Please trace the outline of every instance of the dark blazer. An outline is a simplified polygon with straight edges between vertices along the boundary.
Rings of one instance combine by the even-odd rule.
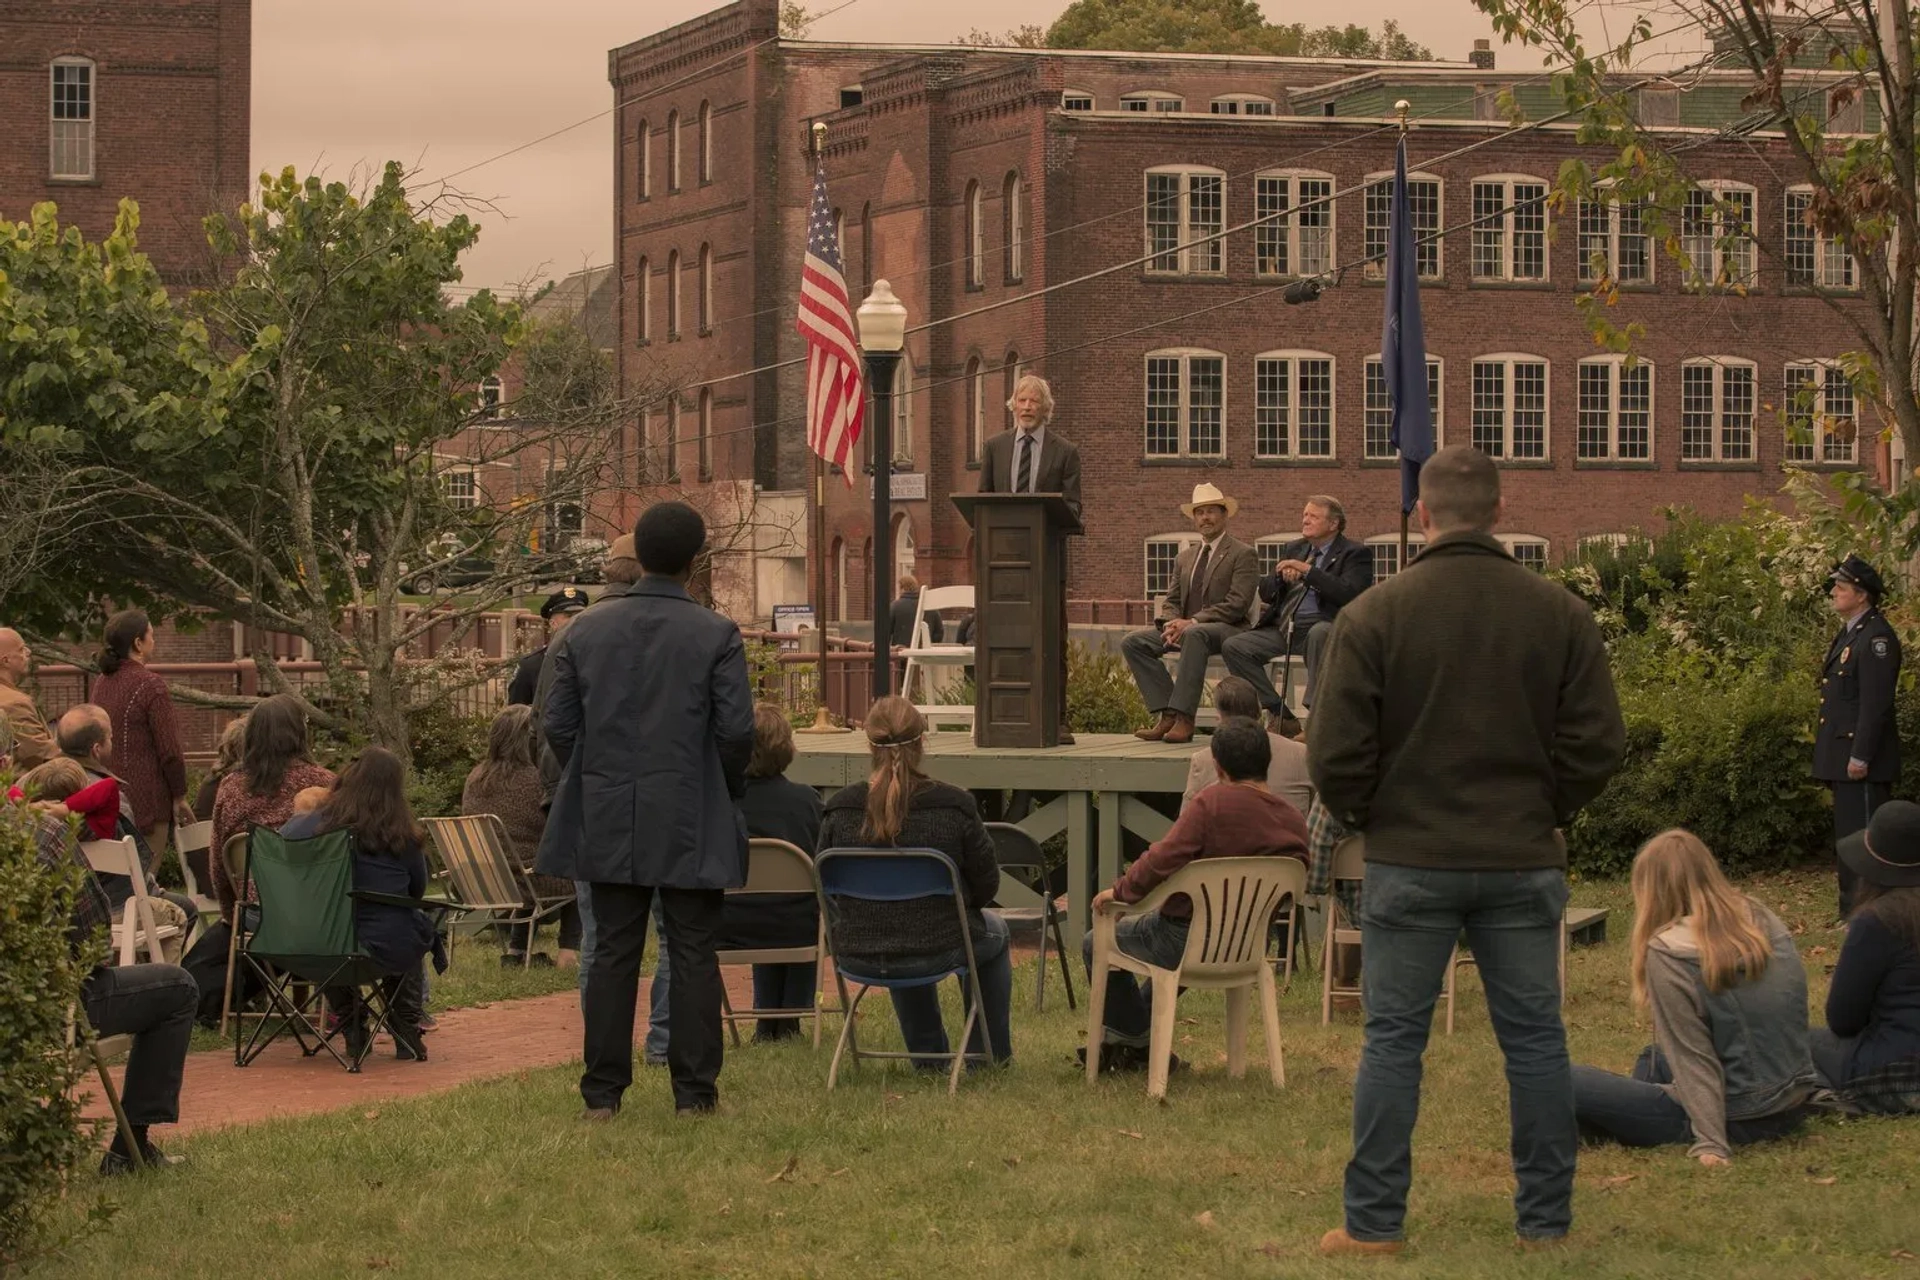
[[[1820,692],[1820,716],[1814,748],[1813,778],[1827,782],[1848,782],[1847,764],[1850,757],[1862,759],[1868,766],[1865,782],[1896,783],[1901,773],[1900,742],[1893,701],[1903,658],[1899,638],[1877,607],[1870,608],[1851,631],[1844,628],[1831,643],[1823,669]]]
[[[1259,576],[1258,557],[1253,548],[1223,532],[1208,565],[1199,605],[1193,616],[1194,621],[1205,623],[1224,623],[1237,627],[1245,627]],[[1202,545],[1196,542],[1183,548],[1176,558],[1171,590],[1160,600],[1155,619],[1163,623],[1185,616],[1182,611],[1188,588]]]
[[[1492,534],[1460,532],[1435,540],[1408,569],[1349,604],[1336,623],[1322,668],[1308,732],[1309,768],[1325,808],[1346,828],[1365,833],[1368,862],[1463,871],[1565,868],[1566,850],[1556,831],[1603,790],[1625,755],[1625,730],[1601,635],[1586,605],[1564,587],[1520,566]]]
[[[902,647],[910,645],[913,638],[912,634],[919,607],[919,592],[904,593],[893,601],[890,607],[889,638],[892,645]],[[930,643],[942,643],[944,632],[943,621],[937,613],[928,613],[926,617]]]
[[[752,700],[741,633],[729,619],[697,604],[677,582],[649,576],[622,597],[597,603],[577,617],[547,652],[551,683],[543,718],[547,742],[562,770],[536,863],[539,873],[588,882],[693,889],[725,889],[745,883],[747,833],[735,801],[742,794],[753,741]]]
[[[1050,422],[1046,427],[1034,482],[1038,493],[1060,493],[1076,518],[1081,515],[1081,461],[1077,447],[1058,433]],[[977,493],[1001,493],[1014,491],[1015,443],[1018,430],[1010,430],[988,439],[983,447]]]
[[[535,701],[535,694],[549,646],[543,646],[522,656],[516,665],[515,672],[509,683],[507,699],[507,705],[532,705]]]
[[[1264,577],[1259,583],[1259,595],[1264,604],[1255,626],[1261,628],[1273,626],[1279,622],[1289,596],[1299,587],[1303,596],[1306,588],[1317,590],[1324,614],[1330,619],[1373,583],[1373,563],[1371,549],[1340,534],[1333,539],[1322,565],[1311,570],[1301,583],[1289,583],[1277,573]],[[1310,542],[1301,538],[1281,548],[1278,559],[1311,560],[1313,549]]]

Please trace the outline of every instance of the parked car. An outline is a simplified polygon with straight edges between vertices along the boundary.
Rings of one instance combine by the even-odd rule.
[[[417,595],[427,595],[444,588],[456,588],[477,585],[495,577],[497,570],[496,562],[484,556],[469,555],[458,557],[446,564],[434,569],[427,569],[403,579],[401,586],[405,593]]]

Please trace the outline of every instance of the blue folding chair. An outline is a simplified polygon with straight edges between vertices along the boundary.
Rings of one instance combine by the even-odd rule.
[[[842,1057],[850,1050],[853,1059],[923,1059],[937,1055],[863,1050],[857,1044],[856,1015],[860,1001],[873,986],[894,990],[933,986],[952,976],[960,977],[969,1010],[956,1049],[944,1056],[952,1061],[948,1092],[954,1094],[967,1061],[992,1062],[994,1047],[984,1021],[984,1005],[957,867],[945,854],[929,849],[837,849],[822,851],[814,861],[819,878],[822,914],[845,1019],[829,1072],[828,1089],[834,1089]],[[919,958],[947,957],[957,952],[963,960],[926,976],[896,977],[873,971],[878,961],[893,969]],[[976,1023],[980,1024],[987,1052],[971,1053],[966,1050]],[[859,988],[849,1001],[847,981]]]

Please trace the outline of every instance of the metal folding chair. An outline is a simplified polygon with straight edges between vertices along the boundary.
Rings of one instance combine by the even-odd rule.
[[[576,894],[540,895],[529,873],[514,859],[504,823],[496,814],[424,819],[447,876],[450,895],[468,912],[486,912],[494,925],[510,928],[527,924],[529,931],[522,967],[531,966],[534,936],[541,922],[557,915],[575,900]]]
[[[766,1017],[807,1017],[813,1019],[813,1043],[816,1050],[821,1042],[821,1020],[826,1010],[821,1006],[818,967],[826,955],[824,919],[817,919],[815,941],[809,945],[750,949],[723,950],[717,953],[720,965],[791,964],[815,964],[816,970],[812,1003],[806,1010],[759,1009],[734,1010],[722,985],[723,1015],[736,1048],[740,1047],[739,1020]],[[727,890],[727,896],[804,896],[818,905],[819,883],[811,857],[789,842],[766,837],[750,840],[747,883],[739,889]]]
[[[1001,884],[993,910],[1004,917],[1039,920],[1040,949],[1036,974],[1035,1011],[1043,1010],[1046,980],[1048,940],[1050,933],[1059,961],[1070,1010],[1077,1008],[1071,974],[1069,952],[1061,927],[1063,916],[1047,883],[1047,870],[1041,845],[1029,833],[1010,823],[986,823],[1001,872]]]

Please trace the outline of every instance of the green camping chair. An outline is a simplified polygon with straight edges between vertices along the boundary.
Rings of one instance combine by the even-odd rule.
[[[376,964],[358,943],[354,907],[358,901],[440,912],[463,910],[454,904],[353,889],[354,841],[344,829],[304,840],[288,840],[269,828],[253,827],[249,833],[241,891],[242,902],[250,883],[258,900],[259,925],[238,939],[239,954],[266,990],[269,1010],[255,1024],[251,1037],[243,1039],[242,1022],[235,1020],[235,1066],[246,1066],[283,1033],[291,1033],[307,1057],[325,1049],[350,1072],[358,1072],[376,1035],[386,1028],[390,1012],[389,991],[394,974]],[[365,1043],[351,1058],[337,1050],[319,1023],[324,994],[329,988],[351,988],[371,1016]]]

